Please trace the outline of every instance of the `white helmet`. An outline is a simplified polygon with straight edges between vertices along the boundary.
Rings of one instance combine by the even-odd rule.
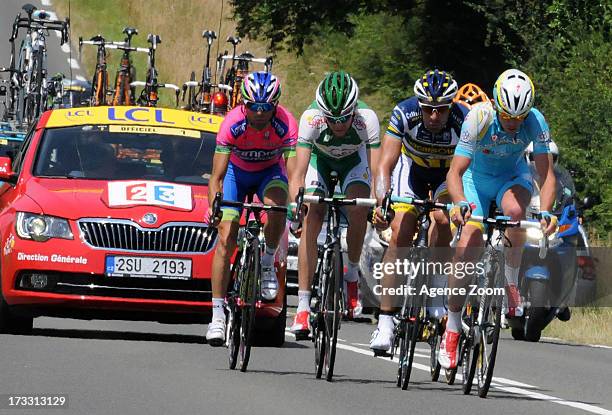
[[[556,166],[558,162],[559,158],[559,149],[555,142],[551,140],[548,144],[551,155],[552,155],[553,161],[554,166]],[[525,156],[527,160],[527,162],[532,163],[533,161],[533,143],[530,143],[528,147],[526,148],[525,152]]]
[[[516,117],[524,116],[529,112],[533,105],[535,96],[535,92],[533,84],[529,77],[524,73],[516,69],[510,69],[503,72],[496,81],[493,91],[493,96],[497,110],[511,116]]]

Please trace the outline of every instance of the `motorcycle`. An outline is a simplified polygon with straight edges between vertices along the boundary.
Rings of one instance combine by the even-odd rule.
[[[540,258],[539,251],[539,242],[542,237],[542,230],[529,228],[520,272],[519,290],[523,299],[523,316],[507,319],[514,339],[535,342],[539,341],[543,330],[556,318],[562,321],[568,321],[571,317],[569,306],[576,283],[578,266],[577,261],[577,247],[584,233],[579,218],[581,214],[573,199],[564,206],[559,214],[558,232],[548,237],[548,250],[545,258]],[[586,198],[583,204],[583,209],[591,206],[590,198]],[[535,216],[535,209],[530,208],[530,212]]]

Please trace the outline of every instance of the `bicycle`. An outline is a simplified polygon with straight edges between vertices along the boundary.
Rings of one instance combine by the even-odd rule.
[[[218,57],[217,68],[217,73],[221,74],[220,78],[223,80],[223,84],[231,86],[232,88],[229,104],[229,109],[233,108],[241,104],[241,88],[243,79],[248,73],[250,69],[250,63],[256,63],[263,64],[266,72],[271,72],[273,62],[272,57],[262,58],[256,58],[251,53],[247,51],[237,56],[236,53],[236,47],[241,41],[240,37],[229,36],[226,41],[233,45],[233,54],[228,56],[227,51],[222,55]],[[232,61],[230,68],[225,75],[225,65],[228,60]]]
[[[190,81],[185,82],[182,87],[182,100],[185,101],[185,96],[187,93],[187,104],[184,109],[192,111],[216,114],[224,114],[227,110],[227,96],[223,93],[212,93],[213,88],[227,91],[231,94],[233,87],[221,83],[217,84],[212,83],[212,77],[210,65],[210,51],[213,40],[217,38],[216,32],[207,30],[202,33],[202,37],[207,40],[207,50],[206,59],[202,73],[201,81],[195,81],[195,72],[191,71]]]
[[[141,86],[143,89],[137,101],[139,106],[156,107],[159,98],[158,93],[159,88],[166,88],[174,90],[176,95],[176,106],[178,106],[180,90],[179,86],[169,83],[158,83],[158,72],[155,66],[155,56],[157,45],[161,43],[161,39],[159,35],[153,34],[149,34],[147,40],[150,45],[147,51],[148,53],[148,66],[146,80],[145,82],[139,81],[134,81],[129,85],[132,87]]]
[[[116,49],[124,51],[115,78],[115,87],[112,101],[112,105],[133,105],[135,101],[135,89],[131,85],[132,81],[136,79],[136,73],[135,68],[132,64],[130,56],[130,52],[138,51],[147,53],[149,49],[143,48],[131,47],[131,40],[133,36],[138,34],[138,30],[131,27],[124,27],[123,33],[127,36],[122,44],[115,44]]]
[[[254,341],[256,309],[261,306],[260,278],[261,280],[260,264],[262,248],[265,244],[260,213],[266,211],[287,212],[287,206],[275,206],[256,203],[252,203],[252,194],[248,196],[246,203],[227,200],[223,200],[221,193],[216,193],[212,206],[212,218],[220,217],[222,207],[235,207],[246,210],[245,216],[250,219],[245,227],[243,237],[238,238],[238,252],[231,269],[232,286],[227,295],[228,299],[228,323],[226,327],[226,336],[229,353],[229,366],[233,371],[239,362],[240,371],[245,372],[249,362],[251,350]]]
[[[476,216],[471,216],[469,220],[486,224],[486,236],[485,249],[480,260],[485,267],[484,272],[477,275],[477,296],[468,295],[462,318],[462,328],[459,346],[460,354],[458,365],[462,366],[462,388],[464,395],[471,392],[474,376],[477,376],[478,386],[478,394],[482,399],[487,396],[493,375],[495,365],[500,334],[505,282],[504,267],[505,262],[503,248],[509,245],[509,241],[505,234],[505,230],[511,228],[535,228],[540,229],[540,222],[527,220],[513,221],[510,217],[495,215],[495,208],[492,204],[488,217]],[[540,247],[540,255],[545,255],[547,238],[543,237]],[[463,226],[459,226],[452,243],[453,245],[459,240]],[[493,236],[496,230],[498,235]],[[462,208],[462,214],[466,213]]]
[[[108,44],[102,35],[98,34],[97,36],[93,36],[89,41],[83,40],[83,38],[79,36],[79,58],[81,55],[83,44],[97,46],[97,51],[96,66],[94,71],[90,101],[90,106],[99,106],[108,104],[107,98],[108,86],[107,57],[106,48]]]
[[[396,385],[406,391],[410,380],[416,344],[420,339],[425,338],[431,347],[430,372],[433,381],[437,380],[440,371],[435,350],[435,341],[441,330],[440,322],[435,318],[427,315],[427,294],[420,289],[427,284],[425,273],[420,272],[410,278],[410,283],[406,285],[415,290],[415,294],[408,293],[404,295],[401,311],[395,317],[396,323],[394,331],[394,341],[391,351],[391,357],[395,356],[395,351],[399,348],[398,368]],[[389,191],[383,204],[383,213],[390,203],[403,203],[412,205],[418,208],[418,214],[417,218],[418,228],[416,241],[411,251],[410,262],[414,264],[427,263],[429,256],[429,249],[428,232],[431,224],[430,213],[435,210],[450,210],[453,205],[436,202],[430,199],[420,200],[420,199],[391,196]]]
[[[23,18],[19,12],[14,21],[11,36],[9,40],[11,44],[11,69],[15,69],[15,42],[20,28],[27,28],[26,36],[21,43],[18,62],[18,70],[21,75],[20,79],[19,100],[23,106],[21,110],[22,121],[31,125],[37,117],[45,110],[47,89],[46,78],[47,73],[46,60],[47,55],[46,38],[49,30],[60,32],[61,45],[68,42],[69,24],[69,18],[64,21],[56,20],[49,20],[50,15],[45,10],[39,10],[31,4],[26,4],[22,8],[28,16]]]
[[[311,315],[311,324],[313,331],[312,340],[315,346],[315,364],[316,378],[321,378],[324,371],[327,381],[332,381],[335,362],[336,349],[338,337],[337,336],[344,310],[343,287],[343,261],[341,247],[340,222],[342,206],[361,206],[376,207],[376,199],[359,198],[349,199],[332,194],[339,179],[337,172],[332,171],[330,175],[330,192],[328,196],[304,195],[304,188],[300,189],[296,199],[297,212],[301,211],[303,203],[325,204],[328,206],[326,240],[324,244],[318,247],[318,260],[311,291],[313,305]]]

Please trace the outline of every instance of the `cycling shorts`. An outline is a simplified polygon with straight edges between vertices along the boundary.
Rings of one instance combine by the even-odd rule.
[[[283,168],[278,163],[272,166],[257,172],[252,172],[241,169],[230,162],[223,183],[223,198],[226,200],[243,202],[248,194],[253,193],[257,195],[262,202],[263,197],[269,189],[276,187],[283,189],[287,194],[288,190],[288,181],[287,176]],[[221,220],[238,221],[241,213],[240,208],[229,207],[222,207],[223,215]]]

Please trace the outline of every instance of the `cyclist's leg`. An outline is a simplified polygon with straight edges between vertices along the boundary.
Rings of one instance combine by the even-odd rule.
[[[368,207],[360,206],[347,206],[346,210],[349,223],[346,236],[348,252],[348,258],[347,271],[344,277],[344,282],[346,286],[347,309],[349,318],[361,314],[362,306],[360,302],[358,285],[359,283],[359,263],[363,245],[367,225]],[[341,178],[342,193],[349,199],[356,198],[367,198],[370,194],[370,173],[365,152],[365,147],[360,152],[362,162],[342,173]]]
[[[262,266],[262,276],[261,285],[262,297],[267,300],[272,300],[276,297],[278,289],[278,282],[274,265],[275,253],[285,229],[286,213],[269,211],[267,214],[267,220],[264,227],[265,245],[262,249],[263,254],[261,262]],[[261,173],[260,183],[258,191],[258,196],[265,204],[272,205],[286,205],[288,191],[287,182],[287,177],[280,165],[275,165],[267,169]]]
[[[314,204],[309,204],[307,214],[304,219],[302,232],[298,249],[298,294],[299,300],[297,312],[290,331],[304,335],[310,332],[309,325],[310,303],[312,280],[316,269],[318,253],[317,239],[320,232],[326,211],[324,205]],[[327,195],[329,186],[325,180],[329,175],[329,169],[316,155],[312,155],[305,179],[306,186],[305,190],[307,194]]]
[[[370,349],[387,351],[393,344],[393,331],[394,327],[393,316],[397,309],[402,305],[403,295],[387,295],[389,289],[398,288],[402,283],[406,283],[406,270],[400,274],[396,273],[395,265],[398,261],[403,261],[407,256],[408,250],[412,243],[416,226],[417,210],[413,205],[396,203],[392,207],[395,212],[395,216],[391,223],[391,236],[381,264],[377,264],[382,272],[382,277],[380,281],[380,314],[377,329],[373,332],[370,344]],[[400,197],[416,197],[419,191],[413,188],[417,185],[411,182],[410,177],[413,164],[412,159],[401,154],[392,176],[393,195]]]
[[[523,310],[518,285],[519,274],[523,251],[526,239],[526,234],[524,230],[520,228],[511,228],[506,231],[511,247],[505,249],[505,268],[504,272],[506,279],[506,290],[508,298],[508,314],[511,316],[522,316]],[[519,168],[518,175],[507,182],[500,190],[497,196],[497,203],[501,208],[505,216],[509,216],[514,220],[523,220],[533,192],[533,187],[530,174],[526,164]]]
[[[448,295],[448,318],[445,332],[442,338],[438,360],[443,368],[452,369],[456,367],[459,353],[458,346],[461,329],[461,314],[466,295]],[[469,221],[463,228],[460,240],[458,241],[453,260],[453,269],[457,269],[457,264],[469,262],[474,262],[479,258],[483,241],[484,226],[480,223]],[[477,207],[473,210],[472,215],[485,216],[491,201],[497,192],[498,184],[493,181],[485,181],[473,178],[470,171],[466,171],[462,179],[465,195],[468,202],[475,203]],[[448,287],[454,291],[466,288],[470,279],[463,276],[453,274],[448,276]],[[474,184],[478,182],[478,189]]]
[[[223,208],[223,215],[221,223],[218,226],[218,240],[216,247],[211,270],[212,280],[212,291],[213,313],[212,320],[208,327],[206,337],[209,343],[214,346],[218,346],[222,345],[225,339],[225,321],[224,304],[230,277],[230,270],[229,263],[236,246],[236,241],[239,225],[240,213],[238,209],[232,208]],[[223,191],[224,199],[229,200],[240,201],[244,200],[245,190],[240,187],[234,171],[234,166],[230,162],[223,184]]]

